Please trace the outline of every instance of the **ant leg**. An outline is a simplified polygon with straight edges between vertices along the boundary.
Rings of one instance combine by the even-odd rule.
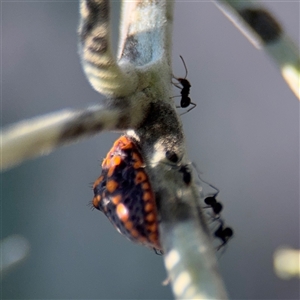
[[[207,212],[206,213],[209,217],[210,221],[209,219],[210,222],[209,225],[212,224],[217,221],[221,221],[221,217],[218,213],[218,215]],[[201,208],[212,208],[208,206],[204,207]]]
[[[226,243],[228,242],[224,242],[216,248],[216,251],[220,251],[218,250],[222,249],[221,255],[225,255],[224,254],[227,248],[226,245],[227,247]]]
[[[187,112],[191,111],[193,109],[198,105],[192,102],[189,104],[194,106],[190,108]]]
[[[172,81],[171,83],[176,87],[179,89],[181,89],[183,88],[176,83]],[[177,80],[178,80],[175,76],[174,78]]]
[[[189,112],[197,106],[195,103],[191,102],[190,104],[194,106],[192,107],[183,113],[179,115],[181,116]]]

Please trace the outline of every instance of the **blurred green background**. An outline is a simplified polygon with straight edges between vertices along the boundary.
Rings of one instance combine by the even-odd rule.
[[[180,2],[175,4],[173,63],[175,76],[184,76],[184,69],[179,54],[183,56],[188,68],[192,99],[198,107],[182,117],[185,130],[190,159],[197,164],[203,178],[221,189],[219,198],[224,204],[223,218],[235,231],[235,236],[230,242],[224,254],[219,256],[220,267],[231,299],[299,299],[299,280],[281,281],[273,273],[272,256],[276,248],[284,244],[299,248],[299,103],[283,81],[279,73],[263,52],[258,52],[211,2]],[[27,162],[3,174],[1,200],[1,239],[13,234],[21,234],[30,242],[31,250],[26,260],[2,278],[1,291],[3,299],[171,299],[171,289],[160,284],[166,277],[162,258],[146,248],[133,244],[117,233],[106,218],[97,211],[91,211],[87,205],[93,195],[90,185],[100,174],[100,163],[119,133],[105,133],[80,143],[60,149],[50,155]],[[31,2],[1,2],[2,24],[2,86],[1,97],[3,126],[11,123],[68,107],[79,108],[101,101],[102,97],[90,87],[81,69],[77,48],[78,2],[53,2],[45,1]],[[278,16],[291,36],[299,45],[299,2],[265,2],[266,6]],[[119,17],[119,1],[115,1],[112,8],[114,24],[115,44]],[[174,87],[174,95],[179,94]]]

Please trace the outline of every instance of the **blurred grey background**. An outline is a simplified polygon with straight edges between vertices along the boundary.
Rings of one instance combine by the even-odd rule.
[[[184,76],[184,69],[179,54],[183,56],[188,68],[188,78],[192,84],[191,97],[198,107],[182,117],[190,159],[195,162],[206,180],[218,187],[221,191],[219,198],[225,206],[223,217],[235,230],[235,237],[230,242],[224,255],[219,256],[220,267],[231,299],[299,299],[299,280],[281,281],[273,273],[272,254],[281,244],[299,248],[299,103],[283,81],[275,66],[262,51],[257,51],[218,9],[210,2],[176,2],[175,11],[173,62],[175,76]],[[160,285],[166,276],[162,258],[146,248],[133,244],[117,233],[105,216],[97,211],[91,211],[87,205],[93,196],[90,184],[100,175],[100,163],[119,133],[105,133],[71,146],[65,147],[49,155],[25,163],[2,175],[1,239],[12,234],[20,234],[30,241],[31,250],[27,259],[3,277],[0,290],[4,299],[172,299],[170,288]],[[69,107],[78,108],[101,101],[102,97],[90,87],[81,69],[77,48],[78,3],[73,1],[55,2],[25,2],[2,2],[2,66],[2,125]],[[299,44],[299,2],[265,2],[266,6],[277,16],[294,40]],[[119,9],[117,0],[112,7],[115,36],[118,28]],[[174,95],[180,93],[174,88]]]

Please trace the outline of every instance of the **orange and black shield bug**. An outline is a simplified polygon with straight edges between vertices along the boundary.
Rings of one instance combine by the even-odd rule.
[[[116,141],[104,160],[102,164],[102,173],[93,185],[94,195],[92,203],[94,207],[104,213],[118,231],[132,241],[154,249],[159,252],[161,248],[159,241],[157,209],[154,195],[149,178],[145,170],[144,161],[137,145],[130,137],[122,136],[116,140]]]

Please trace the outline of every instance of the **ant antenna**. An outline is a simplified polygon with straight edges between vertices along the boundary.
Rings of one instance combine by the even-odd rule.
[[[179,55],[183,63],[186,73],[184,78],[182,79],[186,79],[187,75],[188,75],[188,71],[184,60],[182,56],[180,55]]]
[[[218,188],[206,181],[201,178],[199,174],[198,175],[199,179],[206,184],[215,190],[217,191],[215,192],[217,193],[213,194],[214,198],[216,198],[220,191]]]

